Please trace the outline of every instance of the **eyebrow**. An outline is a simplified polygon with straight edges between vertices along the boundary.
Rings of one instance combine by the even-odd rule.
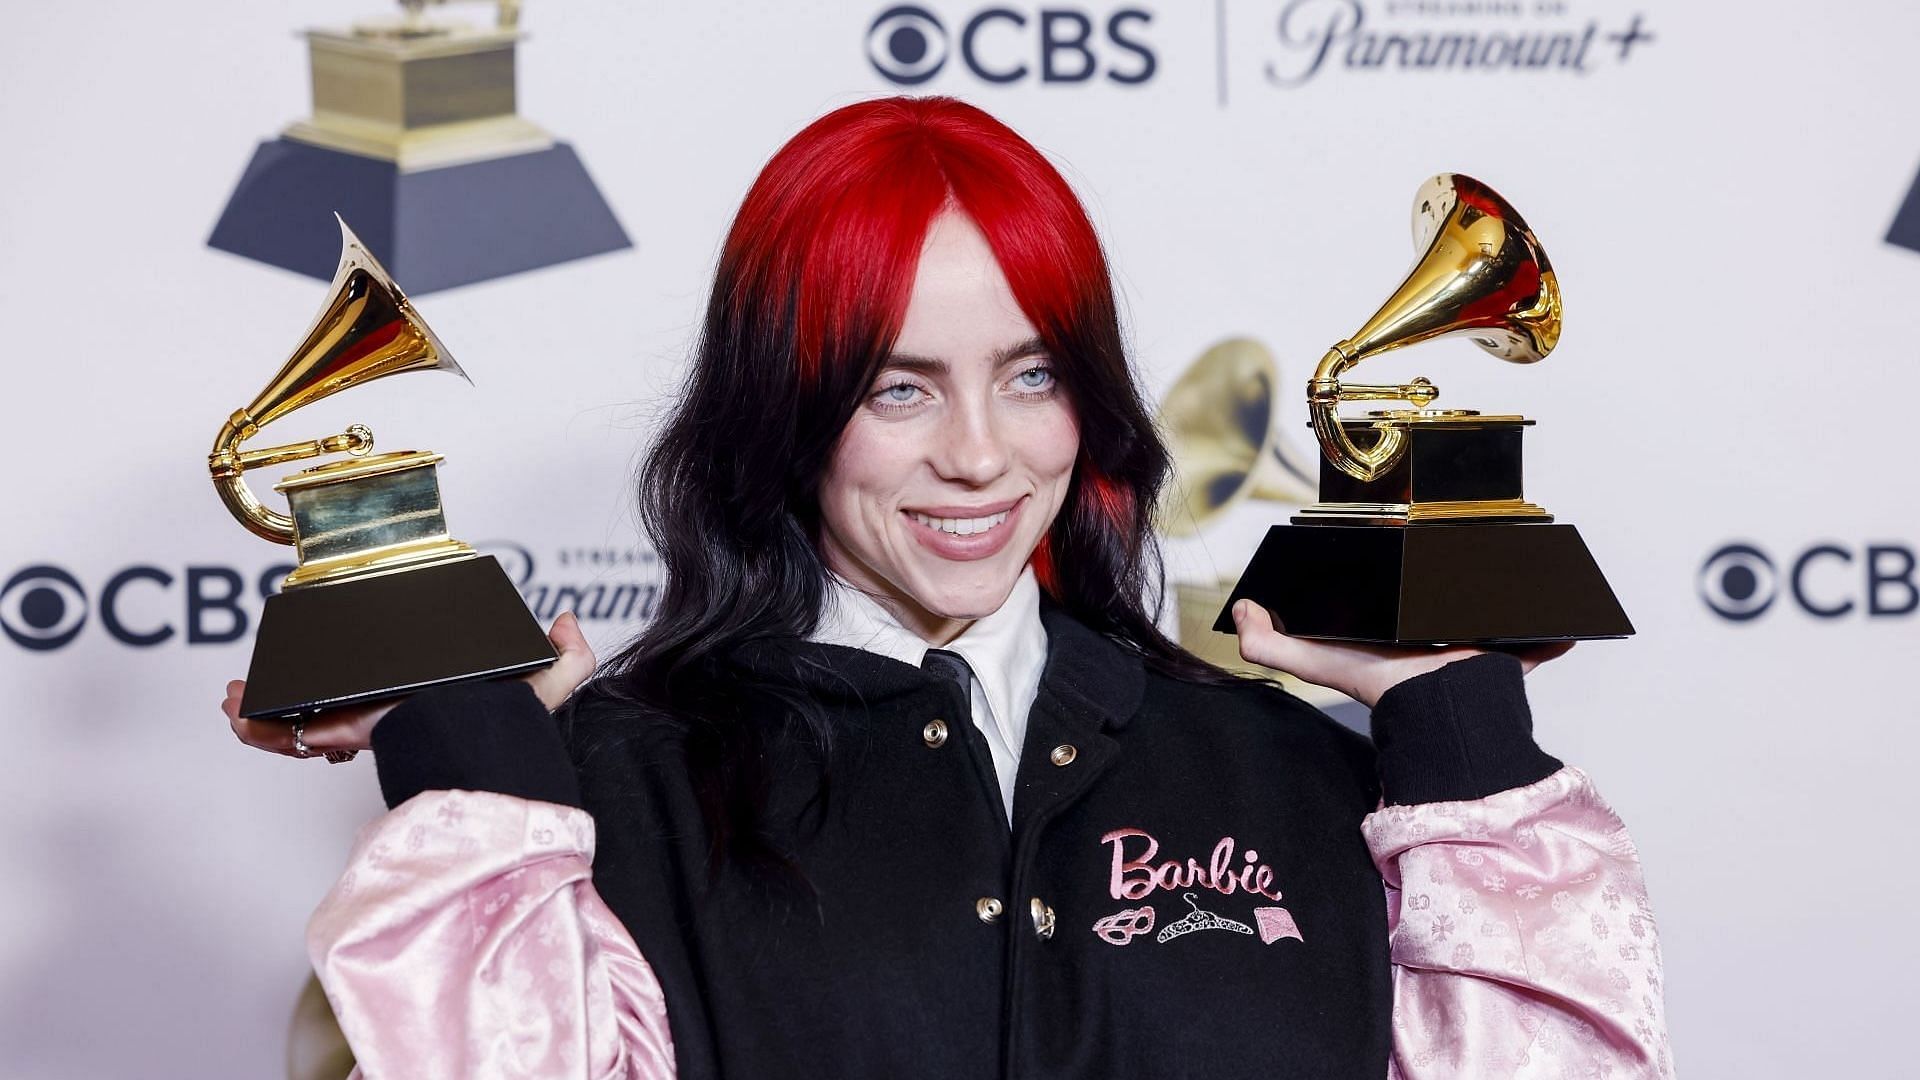
[[[886,357],[884,366],[902,368],[927,374],[945,374],[949,369],[948,363],[942,359],[914,354],[895,352]],[[1010,346],[995,350],[990,359],[992,366],[996,369],[1012,362],[1046,353],[1045,344],[1036,336]]]

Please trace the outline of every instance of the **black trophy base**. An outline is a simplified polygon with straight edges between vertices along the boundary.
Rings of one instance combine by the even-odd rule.
[[[1466,523],[1401,526],[1284,525],[1271,527],[1212,628],[1232,634],[1231,603],[1245,596],[1273,612],[1289,634],[1311,638],[1394,644],[1490,644],[1616,638],[1633,635],[1633,627],[1573,525],[1537,523]]]
[[[393,573],[286,590],[266,599],[239,714],[246,718],[289,719],[306,712],[399,696],[438,684],[511,675],[544,667],[557,659],[554,650],[509,578],[493,556],[479,556]]]
[[[406,290],[415,296],[632,246],[627,236],[571,147],[561,142],[545,150],[404,173],[394,163],[282,138],[260,144],[209,238],[209,246],[327,281],[339,260],[340,235],[331,215],[338,211]]]

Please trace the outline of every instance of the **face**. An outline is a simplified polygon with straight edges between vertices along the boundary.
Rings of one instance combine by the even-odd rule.
[[[822,552],[828,566],[854,586],[882,599],[908,627],[936,645],[951,640],[972,620],[994,612],[1006,598],[1064,501],[1078,449],[1078,430],[1071,406],[1030,323],[1021,312],[983,234],[968,217],[948,210],[934,221],[925,242],[901,332],[885,366],[838,440],[821,488]]]

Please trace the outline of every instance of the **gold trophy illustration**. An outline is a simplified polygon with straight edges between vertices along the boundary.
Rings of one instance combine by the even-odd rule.
[[[438,453],[411,450],[373,454],[373,433],[362,424],[321,439],[251,450],[241,449],[261,428],[318,400],[388,375],[420,371],[464,373],[379,262],[340,219],[341,253],[327,301],[300,344],[258,396],[223,423],[209,456],[210,477],[230,513],[256,536],[295,547],[298,565],[264,606],[240,711],[247,718],[294,718],[316,710],[391,697],[442,683],[515,674],[548,665],[556,656],[537,622],[496,560],[449,536],[438,489]],[[347,456],[288,475],[274,487],[287,497],[288,514],[264,505],[245,482],[250,469],[337,453]]]
[[[622,249],[632,243],[572,146],[518,111],[518,53],[525,39],[520,0],[494,0],[492,22],[479,24],[441,13],[448,0],[400,0],[400,13],[305,32],[312,100],[310,113],[257,146],[207,241],[211,247],[325,280],[334,260],[334,238],[324,215],[335,210],[354,222],[416,295]]]
[[[1442,174],[1427,181],[1416,195],[1413,220],[1418,260],[1398,289],[1360,329],[1327,351],[1307,385],[1309,413],[1321,450],[1317,501],[1300,509],[1289,524],[1272,527],[1216,616],[1212,629],[1232,633],[1231,604],[1244,596],[1273,611],[1291,635],[1398,644],[1512,643],[1630,636],[1633,628],[1577,530],[1523,497],[1521,435],[1534,422],[1522,416],[1430,407],[1439,390],[1425,377],[1395,386],[1345,382],[1351,368],[1381,354],[1443,336],[1464,335],[1490,354],[1514,363],[1538,362],[1554,348],[1561,331],[1562,300],[1556,276],[1538,240],[1510,204],[1485,184],[1461,174]],[[1229,500],[1288,479],[1264,432],[1251,429],[1245,400],[1256,400],[1263,420],[1270,404],[1255,369],[1221,364],[1192,386],[1217,403],[1210,412],[1187,403],[1169,417],[1174,453],[1188,479],[1186,517],[1199,519]],[[1409,407],[1344,416],[1338,407],[1352,401],[1405,402]]]
[[[1299,507],[1315,500],[1314,464],[1298,455],[1273,417],[1280,400],[1280,365],[1266,345],[1250,337],[1233,337],[1210,344],[1163,396],[1157,414],[1179,477],[1159,509],[1158,528],[1170,538],[1196,537],[1245,499]],[[1178,615],[1178,641],[1185,648],[1216,666],[1273,676],[1269,670],[1241,659],[1235,638],[1213,634],[1212,625],[1235,580],[1178,581],[1174,586]],[[1305,692],[1281,674],[1281,680],[1297,693]]]

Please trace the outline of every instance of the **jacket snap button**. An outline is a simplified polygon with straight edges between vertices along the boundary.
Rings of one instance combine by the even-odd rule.
[[[1077,758],[1077,750],[1072,744],[1063,744],[1054,748],[1051,753],[1050,759],[1055,766],[1062,767],[1069,765]]]
[[[1002,902],[996,898],[988,897],[982,897],[976,901],[976,914],[983,923],[993,924],[1002,913],[1004,909]]]
[[[923,730],[923,740],[929,748],[938,748],[944,744],[948,736],[947,724],[941,719],[934,719],[927,724]]]
[[[1030,913],[1036,935],[1040,940],[1049,940],[1054,934],[1056,922],[1055,912],[1038,897],[1030,899]]]

